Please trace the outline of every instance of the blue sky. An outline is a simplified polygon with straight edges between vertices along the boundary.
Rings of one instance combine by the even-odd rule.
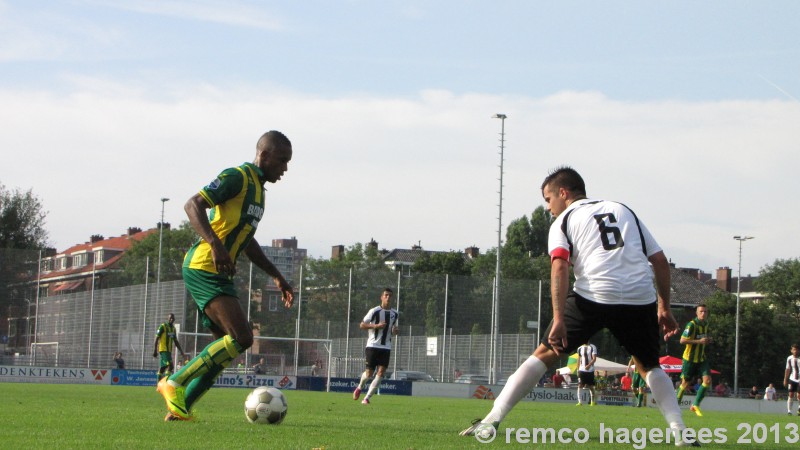
[[[800,246],[794,236],[800,216],[790,204],[798,190],[800,98],[800,3],[792,1],[629,2],[453,1],[339,1],[293,2],[92,0],[55,2],[0,1],[0,119],[4,124],[0,145],[7,162],[0,167],[0,181],[8,187],[32,188],[45,204],[53,244],[61,250],[94,234],[117,235],[130,226],[148,228],[160,220],[161,197],[167,196],[166,221],[183,221],[182,203],[222,169],[252,159],[255,140],[266,129],[282,129],[294,143],[295,157],[284,180],[269,188],[267,211],[256,238],[262,243],[294,235],[313,256],[328,256],[332,245],[377,240],[382,248],[406,248],[419,241],[426,250],[451,250],[476,245],[485,250],[496,245],[499,123],[492,114],[506,113],[504,225],[543,204],[537,188],[549,169],[568,163],[583,173],[591,196],[620,200],[636,210],[677,265],[706,270],[737,265],[738,247],[732,235],[755,235],[744,247],[743,274],[752,273],[779,258],[798,258]]]

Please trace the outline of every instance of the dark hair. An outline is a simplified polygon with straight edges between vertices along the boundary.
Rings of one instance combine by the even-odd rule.
[[[799,345],[796,343],[795,343],[791,345],[791,348],[796,348],[800,349],[800,345]]]
[[[389,292],[389,293],[393,294],[393,290],[391,288],[387,287],[385,288],[384,288],[383,292]]]
[[[286,146],[291,147],[291,143],[287,137],[282,133],[278,131],[274,130],[270,130],[262,135],[259,139],[257,143],[257,150],[267,149],[271,150],[279,146]]]
[[[549,185],[553,188],[563,188],[577,195],[586,196],[586,192],[584,180],[576,170],[568,166],[562,166],[553,170],[544,180],[541,186],[542,192],[546,186]]]
[[[695,311],[696,309],[697,311],[697,309],[702,307],[707,309],[707,305],[703,303],[696,305]]]

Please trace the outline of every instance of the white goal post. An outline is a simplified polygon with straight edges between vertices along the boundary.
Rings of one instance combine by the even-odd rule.
[[[325,373],[326,383],[326,391],[330,392],[330,386],[332,355],[332,339],[293,338],[285,337],[253,336],[254,340],[285,342],[295,342],[294,357],[294,375],[298,376],[298,369],[299,353],[298,344],[302,342],[313,343],[322,343],[327,355],[327,360]],[[213,336],[209,333],[177,332],[178,336],[201,337],[213,339]],[[229,368],[225,371],[240,371],[243,369]],[[253,370],[249,367],[245,367],[243,372],[249,372]],[[246,356],[249,360],[249,349]],[[198,353],[196,349],[194,353]]]
[[[44,347],[43,351],[45,358],[51,355],[55,358],[52,358],[55,367],[58,367],[59,357],[59,342],[42,342],[38,343],[31,343],[31,365],[36,366],[37,364],[37,348]],[[54,355],[53,355],[45,350],[49,347],[55,347],[54,351]]]

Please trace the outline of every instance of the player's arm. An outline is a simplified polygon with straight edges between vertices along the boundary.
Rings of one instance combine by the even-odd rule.
[[[282,299],[286,308],[290,308],[293,303],[293,288],[272,262],[268,258],[260,246],[255,238],[252,238],[245,249],[245,253],[251,261],[268,275],[273,278],[275,285],[279,288],[282,293]]]
[[[663,251],[659,251],[648,257],[648,259],[652,265],[655,277],[658,302],[658,321],[665,340],[677,333],[678,329],[678,325],[670,309],[670,292],[671,276],[669,262]]]
[[[159,326],[158,330],[157,331],[154,343],[154,346],[153,357],[158,357],[158,349],[159,341],[160,337],[163,332],[163,327]]]
[[[788,380],[790,372],[790,368],[787,362],[787,366],[785,370],[785,373],[783,381],[783,385],[785,388],[788,384]]]
[[[212,207],[205,198],[198,193],[193,196],[185,203],[184,208],[192,227],[199,237],[210,245],[212,252],[212,257],[217,271],[221,274],[232,276],[235,274],[235,263],[231,259],[230,254],[222,242],[213,230],[208,219],[207,210]]]
[[[563,258],[557,257],[552,259],[551,268],[551,293],[553,313],[553,321],[548,342],[557,354],[567,346],[566,329],[563,319],[569,285],[569,262]]]

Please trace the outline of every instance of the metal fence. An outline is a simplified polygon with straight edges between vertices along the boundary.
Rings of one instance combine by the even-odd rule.
[[[284,308],[272,279],[245,264],[235,280],[243,310],[247,312],[256,336],[331,340],[330,357],[333,376],[358,376],[363,369],[363,354],[367,334],[357,326],[368,310],[379,304],[382,290],[388,286],[395,291],[393,305],[399,312],[400,335],[395,338],[391,370],[409,370],[425,372],[442,381],[453,381],[455,372],[492,376],[497,381],[511,374],[536,346],[541,331],[549,320],[549,282],[501,279],[498,316],[493,318],[493,278],[418,273],[403,274],[389,270],[337,268],[319,264],[306,264],[296,283],[295,305],[290,309]],[[199,322],[196,309],[181,280],[42,297],[37,300],[38,306],[28,304],[30,325],[27,337],[23,326],[13,338],[18,345],[3,357],[2,364],[26,364],[89,367],[113,367],[112,355],[122,351],[127,368],[157,369],[158,360],[151,357],[156,329],[173,312],[180,332],[201,333],[205,331]],[[328,352],[321,343],[257,340],[252,348],[235,362],[233,367],[248,368],[262,357],[285,370],[303,372],[327,360]],[[596,339],[602,355],[608,359],[621,360],[621,350],[614,340],[602,335]],[[208,345],[209,339],[183,335],[180,342],[189,356],[194,355]]]

